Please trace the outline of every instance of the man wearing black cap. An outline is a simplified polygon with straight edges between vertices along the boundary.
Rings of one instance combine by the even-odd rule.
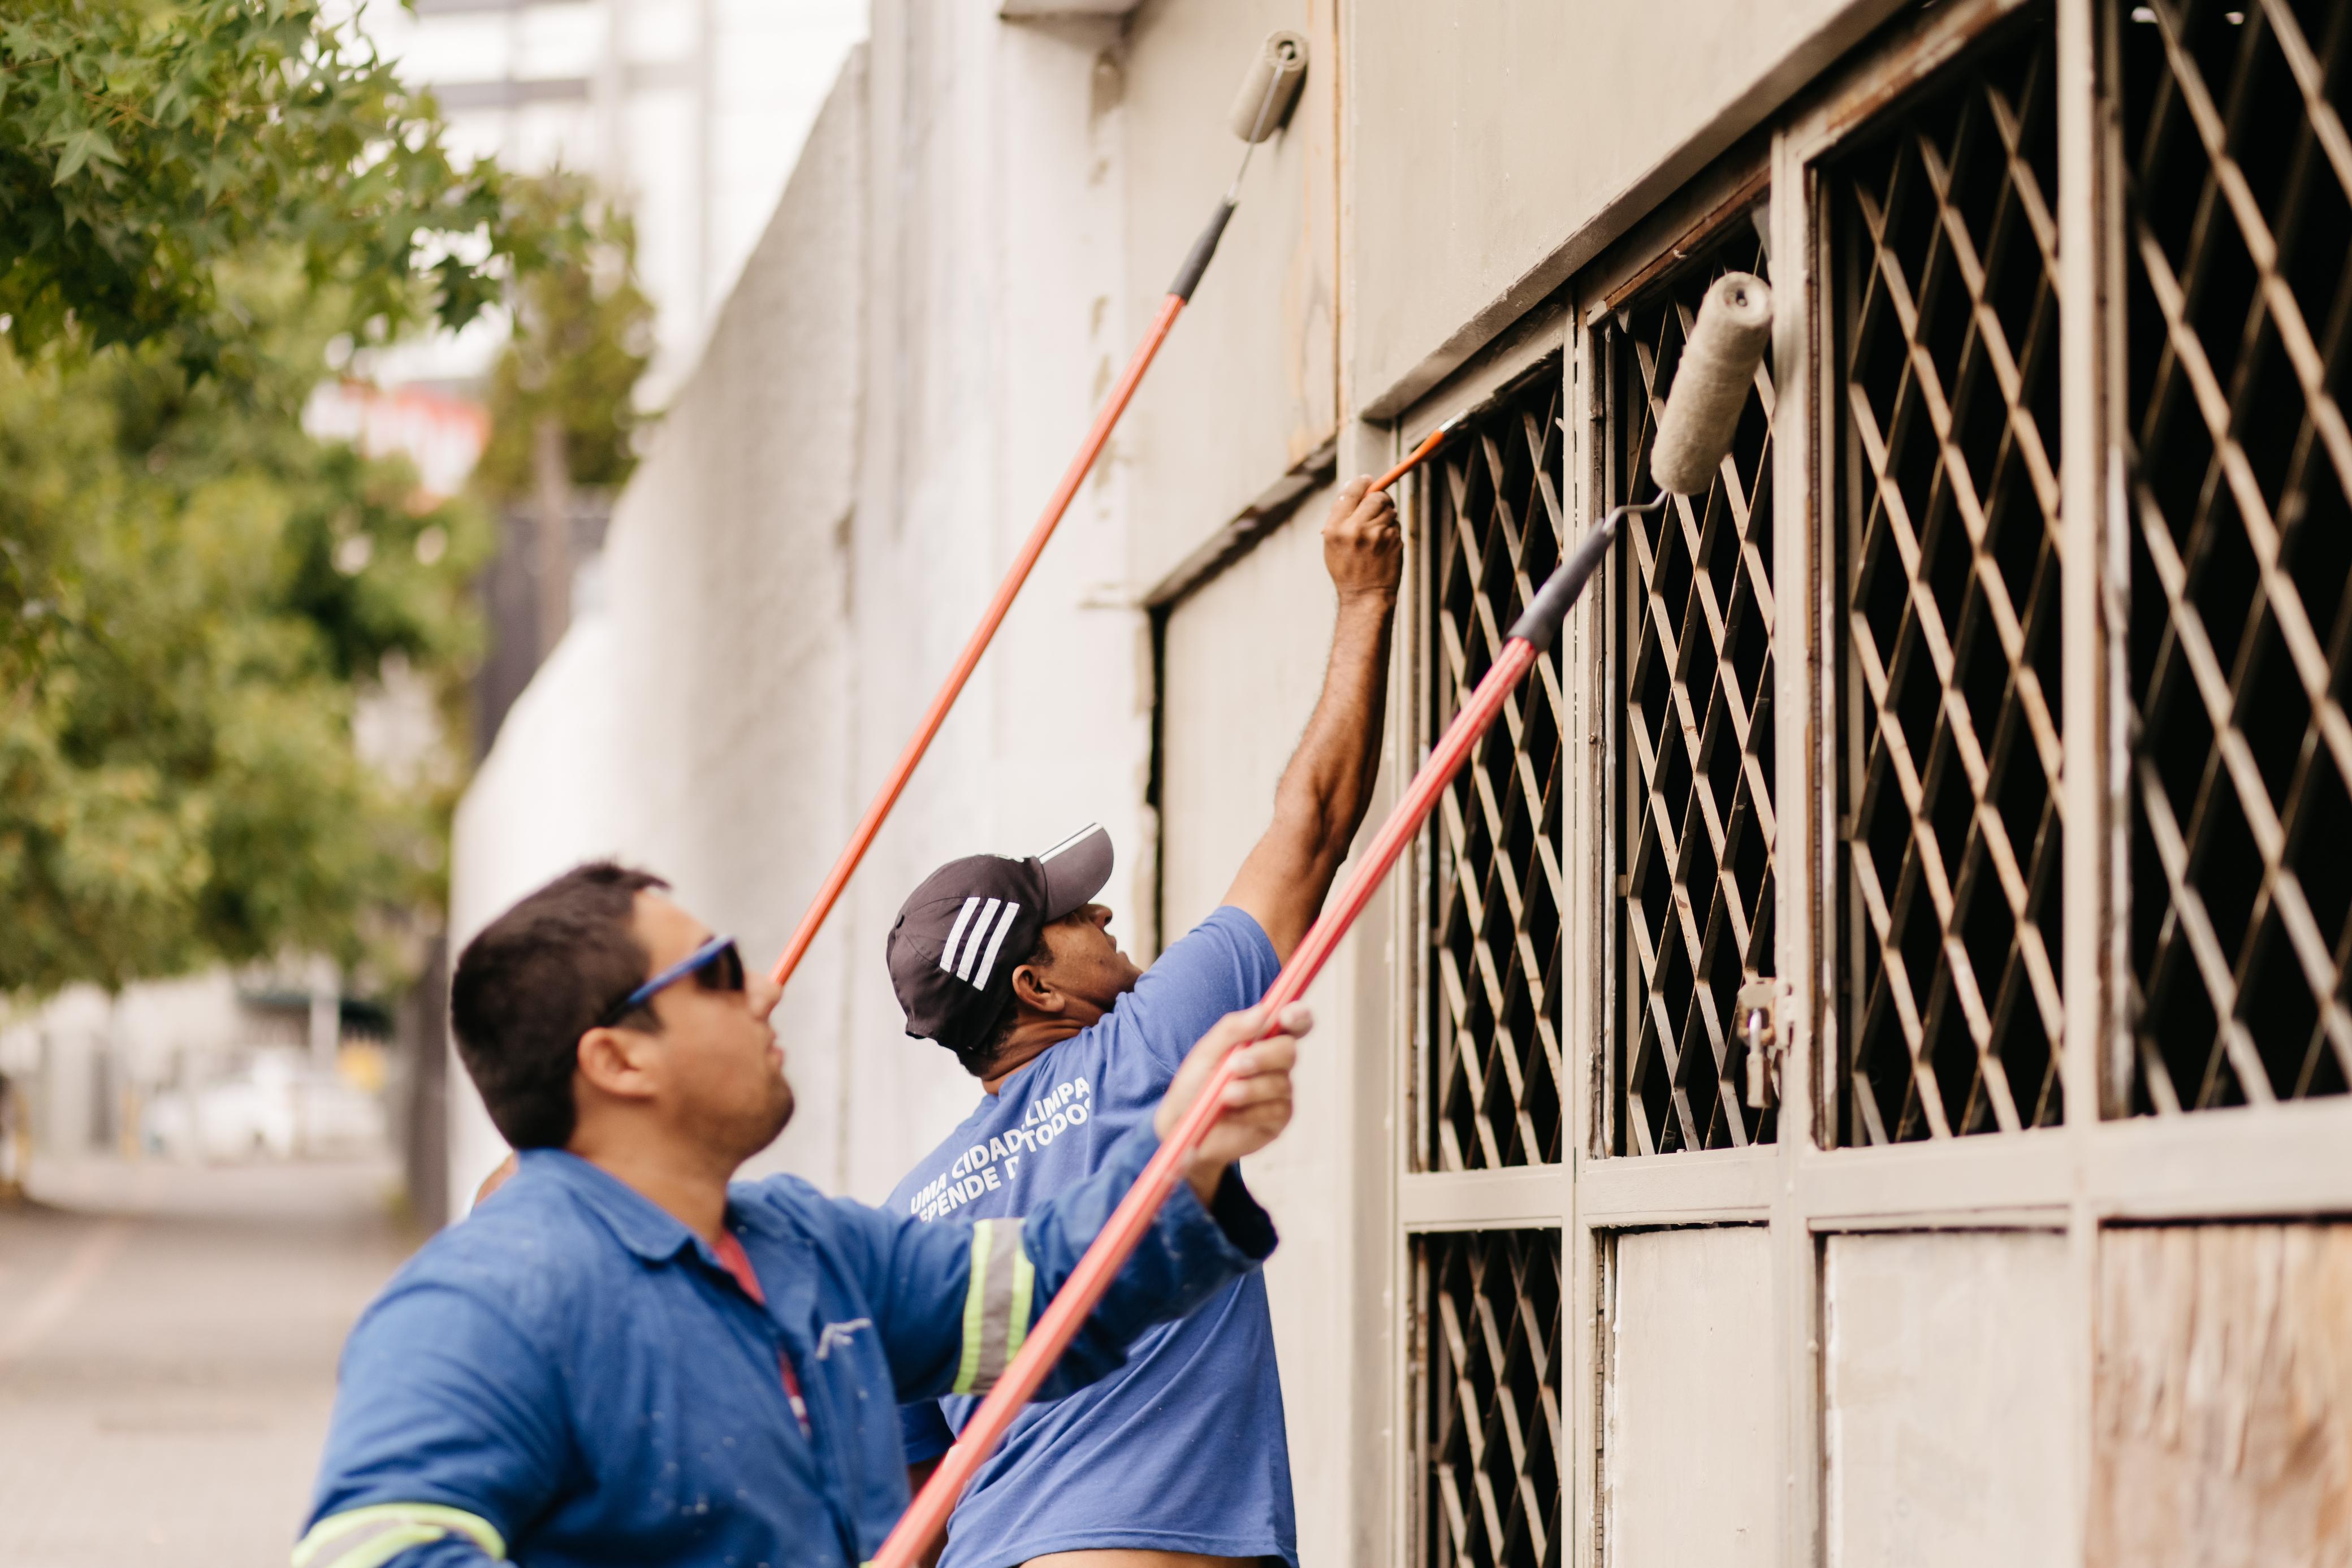
[[[908,897],[888,937],[888,963],[909,1034],[942,1044],[982,1083],[983,1098],[961,1126],[904,1178],[886,1207],[924,1219],[1015,1216],[1087,1176],[1165,1091],[1189,1047],[1216,1018],[1258,1001],[1316,916],[1366,810],[1377,766],[1402,543],[1392,502],[1360,479],[1339,493],[1323,531],[1324,555],[1339,600],[1325,687],[1276,792],[1272,823],[1242,865],[1221,907],[1141,971],[1109,935],[1110,910],[1093,901],[1111,875],[1114,846],[1095,826],[1032,858],[972,855],[940,867]],[[1234,1283],[1187,1319],[1136,1342],[1128,1366],[1082,1393],[1024,1411],[954,1513],[941,1568],[1001,1568],[1050,1558],[1055,1568],[1163,1568],[1237,1561],[1297,1563],[1280,1391],[1264,1282],[1255,1274]],[[919,1473],[945,1451],[978,1401],[953,1396],[904,1407],[909,1464]]]

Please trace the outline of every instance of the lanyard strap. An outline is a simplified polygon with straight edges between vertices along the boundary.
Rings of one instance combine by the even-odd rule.
[[[730,1230],[722,1229],[719,1240],[712,1247],[715,1254],[746,1294],[761,1306],[766,1305],[763,1289],[739,1239]],[[802,1386],[787,1348],[780,1342],[777,1348],[778,1364],[782,1385],[794,1416],[805,1437],[813,1438],[813,1428]]]

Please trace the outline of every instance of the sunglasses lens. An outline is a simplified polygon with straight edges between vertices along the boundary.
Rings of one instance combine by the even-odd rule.
[[[741,991],[745,985],[745,974],[740,952],[734,943],[730,942],[719,949],[698,972],[700,982],[706,988],[722,992]]]

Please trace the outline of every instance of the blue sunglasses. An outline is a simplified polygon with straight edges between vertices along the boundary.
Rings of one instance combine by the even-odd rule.
[[[681,961],[659,972],[606,1009],[593,1027],[608,1028],[644,1006],[657,993],[690,975],[697,977],[703,988],[716,991],[742,991],[745,986],[745,973],[735,938],[719,935],[711,938]]]

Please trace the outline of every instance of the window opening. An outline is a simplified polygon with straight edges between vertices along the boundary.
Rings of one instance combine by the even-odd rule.
[[[2352,438],[2342,406],[2352,297],[2352,145],[2344,129],[2352,7],[2304,3],[2188,4],[2154,0],[2116,17],[2126,216],[2126,419],[2131,495],[2132,884],[2130,1021],[2135,1049],[2131,1111],[2161,1113],[2344,1093],[2352,1066],[2352,1024],[2344,992],[2352,934],[2352,730],[2343,709],[2352,622]]]
[[[2042,10],[1945,70],[1823,172],[1837,326],[1839,622],[1844,672],[1839,727],[1845,895],[1841,1022],[1845,1083],[1833,1129],[1842,1144],[1872,1144],[2051,1125],[2061,1121],[2061,646],[2054,95],[2051,22]]]
[[[1434,831],[1427,1155],[1436,1170],[1456,1171],[1559,1161],[1565,1081],[1558,1024],[1561,911],[1562,652],[1556,644],[1506,702],[1501,720],[1442,797]],[[1491,665],[1507,628],[1562,555],[1560,361],[1556,357],[1501,397],[1447,447],[1427,486],[1431,548],[1430,735],[1440,734]]]
[[[1622,599],[1614,669],[1622,690],[1616,787],[1621,1023],[1616,1033],[1612,1153],[1643,1155],[1772,1142],[1776,1113],[1744,1103],[1746,1049],[1734,1006],[1742,983],[1774,975],[1773,637],[1771,431],[1774,393],[1769,362],[1759,368],[1727,463],[1704,497],[1675,497],[1662,512],[1632,517],[1615,553]],[[1685,340],[1707,287],[1727,271],[1768,272],[1760,231],[1745,220],[1602,327],[1610,410],[1610,505],[1650,497],[1649,450]]]
[[[1561,1562],[1559,1455],[1562,1439],[1559,1390],[1560,1233],[1557,1228],[1431,1233],[1414,1239],[1415,1305],[1423,1339],[1415,1403],[1424,1433],[1419,1561],[1430,1568],[1550,1568]]]

